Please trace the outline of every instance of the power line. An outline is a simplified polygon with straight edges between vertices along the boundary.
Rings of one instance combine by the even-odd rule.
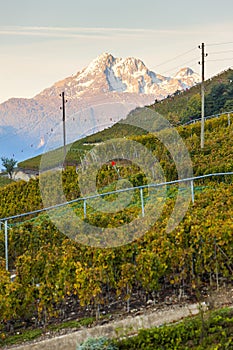
[[[162,66],[166,64],[174,61],[183,56],[196,50],[196,48],[192,48],[192,49],[186,51],[174,57],[159,64],[151,67],[153,68],[151,69],[156,68]],[[169,72],[175,69],[180,67],[180,66],[186,64],[191,63],[196,60],[195,59],[182,63],[180,63],[179,66],[177,66],[170,69],[166,71],[161,73],[162,74]],[[208,44],[205,46],[217,46],[222,45],[233,44],[233,42],[219,42],[217,43]],[[224,53],[233,52],[233,50],[228,50],[224,51],[214,52],[209,52],[212,54],[218,54]]]
[[[229,58],[225,58],[219,59],[213,59],[207,61],[209,62],[223,61],[226,61],[233,60],[233,57]]]
[[[227,50],[223,51],[211,52],[208,53],[213,54],[219,54],[226,53],[233,52],[233,50]]]
[[[195,48],[193,48],[183,53],[178,55],[173,58],[163,62],[164,63],[161,63],[152,67],[153,68],[155,68],[163,65],[173,61],[177,59],[178,58],[182,57],[187,54],[194,51],[195,50],[197,49]]]
[[[196,62],[197,58],[197,57],[194,59],[190,60],[178,65],[178,66],[171,68],[168,70],[161,73],[161,74],[165,74],[169,72],[174,71],[176,69],[181,67],[181,65],[190,64],[188,63]]]
[[[233,44],[233,42],[221,42],[217,43],[207,44],[207,46],[218,46],[230,44]]]

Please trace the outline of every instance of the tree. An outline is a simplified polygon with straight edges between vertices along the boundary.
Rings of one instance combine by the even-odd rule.
[[[233,109],[233,99],[230,99],[225,102],[223,110],[226,111],[232,111]]]
[[[183,113],[183,116],[184,118],[191,117],[197,118],[201,116],[201,99],[200,94],[196,93],[198,94],[193,95],[189,100],[187,104],[186,108]]]
[[[5,168],[10,178],[12,178],[13,171],[15,166],[17,163],[18,162],[14,159],[13,158],[1,157],[2,164]]]

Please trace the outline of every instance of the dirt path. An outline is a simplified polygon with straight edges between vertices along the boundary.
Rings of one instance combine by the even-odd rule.
[[[200,307],[198,304],[192,304],[190,305],[185,305],[181,306],[177,305],[173,307],[168,307],[163,310],[150,310],[152,311],[145,310],[146,314],[129,316],[122,320],[114,321],[107,324],[96,326],[92,328],[83,328],[78,331],[72,333],[38,342],[31,343],[27,345],[25,344],[11,349],[18,350],[74,350],[77,348],[77,344],[85,340],[89,337],[94,337],[105,336],[110,338],[121,337],[137,333],[140,328],[150,328],[154,326],[160,326],[166,323],[171,323],[182,319],[189,316],[198,314]],[[206,307],[203,302],[202,307]]]
[[[226,306],[230,306],[233,307],[233,287],[229,288],[220,290],[207,297],[205,302],[198,304],[178,304],[171,306],[164,306],[158,305],[153,307],[142,309],[138,312],[120,319],[112,321],[102,325],[97,325],[90,328],[82,328],[78,331],[66,330],[67,334],[56,336],[58,335],[45,334],[42,339],[26,343],[20,346],[3,347],[3,349],[22,350],[76,350],[78,344],[90,337],[96,337],[105,336],[109,338],[114,338],[137,334],[138,330],[144,328],[144,329],[163,325],[181,320],[186,317],[199,314],[200,308],[207,310],[207,304],[212,308],[218,308]]]

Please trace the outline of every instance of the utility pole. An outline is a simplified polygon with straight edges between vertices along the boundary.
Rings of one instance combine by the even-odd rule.
[[[201,148],[204,148],[204,136],[205,112],[205,93],[204,89],[205,73],[205,56],[206,58],[208,54],[205,53],[205,44],[203,43],[197,47],[200,49],[201,49],[201,63],[200,61],[197,63],[201,64],[202,68],[202,72],[201,89]]]
[[[65,100],[65,94],[63,91],[60,95],[62,98],[62,107],[59,108],[62,109],[63,114],[62,112],[63,129],[63,148],[64,158],[64,162],[65,164],[66,154],[66,133],[65,122],[66,120],[65,116],[66,118],[65,109],[65,102],[66,104],[67,100]]]

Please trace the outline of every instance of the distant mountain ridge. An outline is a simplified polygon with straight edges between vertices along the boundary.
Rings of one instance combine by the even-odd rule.
[[[116,58],[108,53],[103,53],[95,59],[86,67],[77,73],[54,84],[31,99],[13,98],[0,104],[0,154],[6,156],[14,156],[18,161],[42,153],[46,144],[50,138],[50,147],[56,147],[62,144],[61,135],[61,113],[60,109],[61,103],[60,93],[64,90],[67,101],[66,107],[67,123],[67,142],[72,142],[80,137],[100,130],[113,124],[123,118],[134,108],[152,104],[155,99],[160,100],[177,91],[186,90],[200,81],[199,76],[189,68],[183,68],[173,77],[166,77],[149,70],[141,60],[132,57],[124,58]]]
[[[35,97],[44,96],[56,96],[62,87],[67,90],[67,96],[72,99],[79,97],[88,92],[88,94],[97,94],[109,92],[124,92],[151,95],[155,95],[158,100],[178,90],[189,88],[199,82],[200,78],[198,74],[193,72],[191,68],[186,67],[179,70],[174,77],[166,77],[149,70],[141,60],[131,57],[125,59],[121,58],[116,58],[107,53],[103,53],[95,59],[85,68],[74,75],[56,83],[51,87],[43,91]]]

